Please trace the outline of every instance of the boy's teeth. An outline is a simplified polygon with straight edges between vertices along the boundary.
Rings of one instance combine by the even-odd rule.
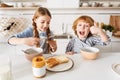
[[[84,35],[84,32],[80,32],[81,35]]]

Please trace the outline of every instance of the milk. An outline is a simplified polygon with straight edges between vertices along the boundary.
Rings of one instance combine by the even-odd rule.
[[[0,80],[11,80],[11,73],[10,66],[8,65],[2,65],[4,66],[0,66]]]

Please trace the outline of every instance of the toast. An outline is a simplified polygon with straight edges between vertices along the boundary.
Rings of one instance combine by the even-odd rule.
[[[55,56],[56,60],[61,64],[62,63],[66,63],[70,60],[66,57],[64,56]]]
[[[46,62],[47,67],[51,68],[59,64],[59,63],[56,59],[52,57],[52,58],[47,59]]]
[[[69,60],[67,57],[63,56],[53,56],[55,57],[48,58],[46,61],[46,63],[47,67],[52,68],[58,65],[63,63],[67,63]]]

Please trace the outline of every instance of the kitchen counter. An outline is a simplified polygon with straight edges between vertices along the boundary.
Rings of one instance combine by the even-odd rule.
[[[57,39],[69,39],[73,38],[73,35],[69,34],[55,34],[54,38]]]
[[[20,45],[18,46],[12,46],[5,43],[1,43],[0,46],[0,55],[3,54],[9,56],[12,62],[12,74],[13,80],[60,80],[58,79],[63,80],[74,80],[74,79],[78,80],[82,79],[80,80],[120,80],[120,75],[115,75],[117,74],[113,72],[111,68],[111,65],[115,63],[120,63],[120,52],[118,52],[100,53],[99,58],[95,60],[84,60],[82,56],[80,54],[76,54],[71,56],[69,55],[65,55],[64,53],[62,54],[61,55],[64,55],[69,57],[74,61],[74,65],[73,68],[68,71],[64,72],[57,73],[53,72],[51,72],[47,71],[47,73],[45,77],[43,78],[34,78],[32,72],[32,66],[31,62],[30,62],[25,58],[24,53],[20,50],[28,48],[27,47],[27,46]],[[59,56],[60,54],[58,53]]]

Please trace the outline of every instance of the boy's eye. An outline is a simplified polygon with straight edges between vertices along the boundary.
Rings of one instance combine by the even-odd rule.
[[[50,22],[47,22],[47,24],[50,24]]]
[[[90,27],[87,25],[85,25],[85,27]]]
[[[81,26],[81,24],[77,25],[80,26]]]

